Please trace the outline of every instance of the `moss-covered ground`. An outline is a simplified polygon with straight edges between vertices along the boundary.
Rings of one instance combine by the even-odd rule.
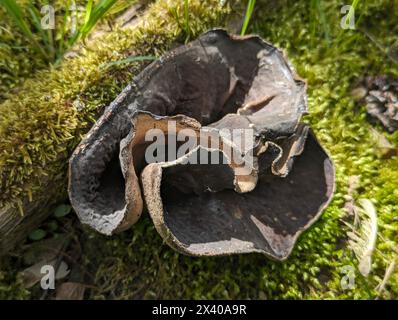
[[[148,216],[144,216],[130,231],[108,238],[82,227],[80,234],[83,255],[81,264],[91,276],[91,281],[97,287],[89,292],[90,298],[131,299],[135,298],[254,299],[321,299],[336,298],[373,299],[379,295],[376,288],[381,281],[388,265],[398,257],[398,157],[381,158],[370,131],[372,126],[366,117],[364,106],[357,104],[349,92],[361,76],[385,74],[398,76],[398,61],[385,52],[393,50],[398,32],[398,3],[392,0],[360,1],[355,13],[356,30],[345,30],[340,27],[340,1],[283,1],[259,2],[248,32],[255,33],[285,50],[298,74],[308,81],[308,94],[311,114],[305,118],[332,156],[337,170],[337,188],[333,201],[317,223],[301,236],[290,258],[282,263],[271,261],[257,254],[215,258],[194,258],[180,255],[162,243]],[[34,165],[53,161],[59,153],[67,153],[78,141],[77,137],[93,119],[98,107],[109,103],[138,70],[139,64],[112,68],[103,73],[97,67],[105,61],[116,60],[131,54],[159,54],[179,42],[185,41],[187,35],[194,36],[210,27],[223,26],[227,16],[235,14],[228,3],[222,7],[215,1],[190,1],[190,32],[185,31],[174,16],[182,13],[182,4],[159,1],[152,9],[153,16],[148,25],[137,30],[114,33],[94,51],[89,50],[84,57],[68,64],[69,70],[42,71],[41,76],[50,75],[51,80],[43,81],[40,86],[33,80],[25,81],[20,95],[13,95],[0,106],[16,112],[14,116],[0,117],[2,138],[11,121],[16,123],[30,117],[31,107],[21,116],[17,104],[30,107],[30,100],[46,104],[46,120],[59,123],[55,130],[66,135],[56,137],[61,141],[54,144],[51,129],[43,135],[48,141],[46,152],[53,158],[41,161],[40,149],[22,145],[28,152],[28,157],[20,151],[24,167],[11,166],[9,188],[0,195],[0,201],[15,201],[31,187],[35,195],[35,180],[41,177]],[[354,195],[354,199],[367,198],[374,203],[378,214],[379,232],[370,275],[366,279],[357,270],[358,263],[353,252],[347,245],[347,228],[343,222],[351,220],[343,209],[346,200],[349,178],[354,175],[359,177],[360,185]],[[15,257],[4,260],[0,274],[0,298],[34,298],[34,293],[23,289],[16,274],[20,261]],[[398,270],[394,271],[380,297],[390,299],[398,299]],[[353,266],[356,287],[344,290],[341,285],[345,266]],[[10,139],[17,136],[12,131],[7,141],[1,141],[2,151],[1,159],[15,158]],[[87,107],[79,114],[72,108],[60,110],[59,105],[71,106],[78,96]],[[376,126],[393,144],[398,145],[398,133],[387,135],[381,126]],[[47,86],[56,84],[49,104],[43,92],[48,92]],[[63,163],[59,161],[50,169],[45,174],[58,172]],[[241,10],[245,6],[239,5],[234,10]],[[59,182],[64,184],[64,177],[59,177]],[[14,181],[11,174],[19,176]],[[41,135],[44,128],[38,127]]]

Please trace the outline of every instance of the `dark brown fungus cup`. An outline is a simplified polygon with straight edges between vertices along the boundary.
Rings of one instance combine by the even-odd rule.
[[[197,170],[203,170],[190,165],[183,165],[179,163],[182,159],[171,163],[154,163],[147,166],[142,173],[142,182],[146,203],[157,230],[170,246],[183,253],[196,256],[212,256],[238,253],[259,252],[278,260],[285,260],[292,250],[298,236],[316,220],[329,202],[334,191],[334,169],[333,164],[312,133],[309,134],[301,155],[296,158],[291,172],[284,178],[274,175],[271,171],[265,172],[260,177],[256,187],[253,191],[241,194],[227,188],[218,192],[185,193],[167,180],[177,180],[179,175],[184,174],[186,178],[189,172],[198,177]],[[207,170],[209,177],[206,183],[211,183],[218,172],[222,172],[222,180],[228,181],[227,169],[213,167],[213,171]]]
[[[138,220],[145,204],[161,236],[174,248],[191,255],[218,255],[248,252],[261,252],[273,258],[283,260],[288,256],[298,235],[315,221],[330,200],[334,189],[334,169],[331,161],[307,126],[300,123],[301,116],[307,112],[305,83],[296,77],[280,50],[256,36],[243,37],[233,36],[222,30],[211,30],[190,43],[171,51],[144,69],[105,111],[103,115],[77,148],[70,159],[69,174],[69,193],[71,202],[81,221],[107,235],[127,229]],[[147,136],[151,128],[165,136],[163,143],[163,160],[148,160],[148,151],[154,146]],[[176,147],[180,149],[186,140],[192,138],[195,145],[171,156],[169,138],[181,137]],[[235,134],[250,131],[250,135],[238,143]]]
[[[212,182],[206,182],[202,175],[206,175],[212,164],[222,163],[229,167],[225,170],[232,172],[232,179],[228,185],[232,186],[235,191],[240,193],[252,191],[256,187],[259,170],[257,160],[251,156],[261,152],[266,152],[261,139],[256,137],[251,130],[246,136],[236,134],[242,137],[242,141],[236,142],[231,129],[228,115],[217,123],[217,127],[203,127],[194,119],[183,115],[171,116],[155,116],[148,112],[138,111],[133,117],[133,125],[129,134],[121,141],[120,156],[121,169],[126,181],[126,188],[133,189],[138,183],[137,172],[141,172],[144,167],[155,160],[148,161],[149,156],[156,150],[157,162],[168,163],[175,161],[186,164],[195,162],[198,175],[195,179],[190,178],[186,180],[180,175],[175,181],[175,185],[186,192],[195,190],[204,187],[213,190],[210,186]],[[238,116],[234,122],[234,129],[246,129],[250,123]],[[174,144],[174,150],[170,153],[169,141]],[[211,176],[216,180],[218,175]],[[157,141],[159,135],[162,140]],[[224,127],[224,119],[227,120]],[[157,137],[154,140],[152,134]],[[136,202],[132,198],[131,203]],[[197,146],[202,146],[198,150]],[[197,152],[192,152],[194,148]]]

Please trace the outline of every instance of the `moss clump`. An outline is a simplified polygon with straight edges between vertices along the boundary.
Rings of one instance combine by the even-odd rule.
[[[14,300],[26,299],[30,298],[30,292],[24,288],[23,284],[22,277],[15,272],[20,263],[16,263],[15,259],[8,259],[8,261],[3,261],[0,265],[1,269],[0,270],[0,300],[4,300],[8,299],[9,300],[13,299]]]

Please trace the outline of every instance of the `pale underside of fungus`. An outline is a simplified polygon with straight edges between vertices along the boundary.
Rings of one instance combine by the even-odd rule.
[[[305,83],[296,77],[281,51],[256,36],[242,37],[232,36],[221,30],[212,30],[200,36],[197,40],[171,51],[144,69],[105,111],[103,115],[80,144],[70,159],[69,192],[71,203],[82,222],[107,235],[126,230],[138,220],[144,210],[148,211],[158,232],[169,245],[182,253],[198,256],[210,256],[254,252],[259,252],[278,260],[285,260],[292,250],[298,236],[318,218],[330,201],[334,190],[334,165],[308,126],[300,122],[302,115],[307,113]],[[165,154],[171,146],[169,138],[179,137],[179,141],[195,141],[195,146],[172,158],[168,157],[162,161],[149,162],[146,156],[151,144],[146,135],[152,129],[163,134],[166,139],[163,143]],[[236,132],[252,132],[237,144]],[[219,161],[202,161],[211,158]]]

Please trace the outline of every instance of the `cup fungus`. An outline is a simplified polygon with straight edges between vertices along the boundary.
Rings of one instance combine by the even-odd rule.
[[[330,201],[334,190],[334,168],[332,162],[307,125],[300,123],[301,116],[307,112],[305,83],[296,77],[282,53],[272,45],[255,36],[243,37],[233,36],[222,30],[212,30],[200,36],[197,40],[171,51],[144,69],[107,109],[72,155],[69,170],[69,193],[71,202],[81,221],[102,233],[109,235],[127,229],[137,221],[145,207],[148,211],[158,232],[169,245],[182,253],[198,256],[210,256],[252,252],[259,252],[278,260],[287,259],[298,236],[316,220]],[[157,136],[157,145],[148,137],[148,133]],[[148,159],[148,154],[156,155],[155,160]]]

